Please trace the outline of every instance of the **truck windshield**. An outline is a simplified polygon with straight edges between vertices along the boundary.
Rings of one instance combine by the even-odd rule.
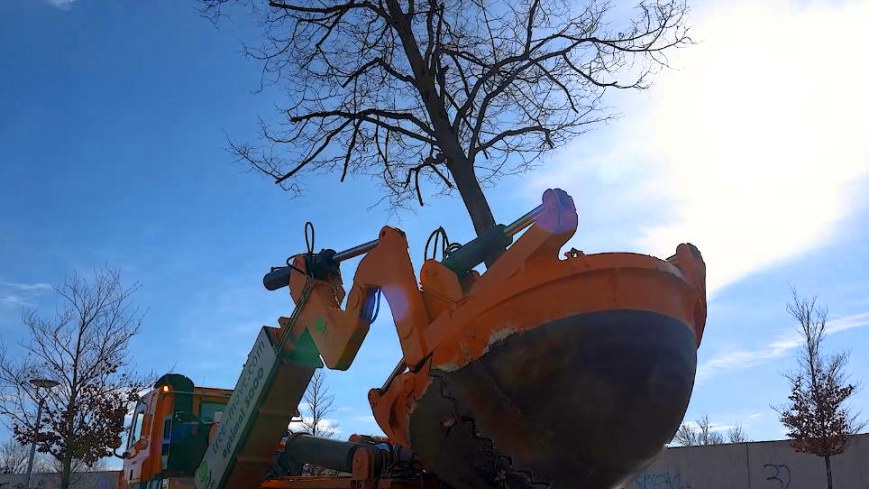
[[[168,455],[166,462],[165,469],[172,472],[176,471],[191,475],[199,465],[207,447],[210,424],[214,422],[225,409],[226,403],[218,401],[200,401],[198,416],[177,406],[181,404],[176,399],[176,412],[172,414],[171,421],[167,421],[169,428],[169,436],[164,437],[164,455]]]
[[[135,410],[132,422],[133,422],[131,431],[131,435],[128,441],[128,446],[130,446],[139,440],[141,436],[144,415],[147,405],[144,401],[140,401]]]
[[[203,401],[200,405],[200,412],[199,416],[202,423],[213,423],[215,420],[215,413],[221,413],[225,410],[226,403],[220,402]]]

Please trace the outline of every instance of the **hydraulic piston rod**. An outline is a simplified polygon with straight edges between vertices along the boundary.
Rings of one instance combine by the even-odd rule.
[[[323,252],[312,256],[313,261],[322,260],[326,266],[334,266],[341,262],[361,255],[366,253],[375,247],[380,241],[376,239],[330,255]],[[274,269],[263,277],[263,283],[266,289],[271,290],[277,290],[288,285],[290,276],[292,272],[292,267],[288,266],[284,267],[279,267]]]
[[[534,223],[544,206],[540,205],[535,208],[508,225],[497,225],[463,246],[449,255],[444,261],[444,265],[459,274],[464,274],[482,262],[485,256],[495,247],[505,248],[511,244],[513,236]],[[327,250],[311,257],[313,261],[321,261],[317,264],[329,267],[335,266],[341,262],[365,254],[378,245],[379,240],[375,239],[339,252],[331,252]],[[263,284],[267,290],[277,290],[288,285],[292,267],[277,267],[263,277]]]
[[[348,259],[350,259],[368,252],[378,244],[379,240],[376,239],[371,241],[355,246],[343,251],[335,253],[332,260],[339,263]]]
[[[543,209],[543,205],[540,205],[522,216],[509,225],[505,226],[504,231],[504,235],[511,237],[518,233],[535,222],[537,217]]]
[[[484,261],[485,257],[494,249],[498,248],[505,249],[511,244],[515,235],[535,222],[544,206],[540,205],[508,225],[496,225],[450,254],[442,263],[460,276],[465,274]]]

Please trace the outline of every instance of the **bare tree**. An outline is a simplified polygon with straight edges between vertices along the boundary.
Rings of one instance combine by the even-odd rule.
[[[309,433],[314,436],[327,437],[335,436],[337,425],[329,423],[328,416],[334,412],[334,395],[331,394],[328,387],[325,374],[322,369],[317,369],[314,374],[304,396],[304,401],[307,405],[302,414],[301,426],[304,431]]]
[[[29,454],[27,447],[19,443],[14,439],[9,439],[0,446],[0,473],[9,474],[18,474],[25,473],[27,469]]]
[[[724,443],[724,438],[721,432],[714,429],[714,426],[708,415],[705,415],[697,421],[698,433],[698,440],[700,445],[719,445]]]
[[[264,40],[258,47],[244,46],[245,55],[262,62],[262,84],[280,84],[289,98],[279,125],[260,124],[261,139],[257,145],[230,140],[230,150],[241,160],[291,192],[302,192],[301,177],[309,172],[338,172],[342,182],[349,173],[379,178],[390,205],[401,206],[414,197],[423,206],[423,182],[429,185],[424,193],[449,193],[456,188],[461,196],[478,235],[496,224],[480,184],[493,183],[499,176],[526,171],[541,163],[540,157],[612,117],[602,102],[607,89],[646,89],[653,74],[668,66],[667,52],[691,42],[685,25],[687,6],[683,0],[653,0],[640,2],[635,15],[616,30],[609,2],[558,0],[271,0],[249,0],[249,5],[264,27]],[[201,0],[204,13],[216,21],[228,0]]]
[[[844,371],[849,356],[848,352],[825,354],[822,348],[826,335],[827,308],[816,304],[817,296],[802,299],[792,287],[792,300],[787,307],[787,311],[797,322],[796,329],[802,342],[797,354],[797,369],[785,375],[791,385],[790,401],[785,406],[775,407],[792,440],[791,444],[796,452],[810,453],[824,458],[825,462],[828,489],[833,489],[830,457],[842,453],[846,448],[849,436],[858,433],[865,425],[846,403],[856,390],[858,385],[848,383],[848,377]]]
[[[743,443],[752,441],[747,435],[742,424],[738,422],[738,424],[734,426],[728,430],[728,443]]]
[[[705,415],[696,421],[693,426],[688,423],[683,423],[672,440],[683,446],[692,446],[719,445],[724,443],[724,436],[718,431],[714,430],[713,425],[708,415]]]
[[[676,433],[672,441],[682,446],[688,447],[689,446],[695,446],[699,444],[697,440],[697,431],[692,426],[687,423],[682,423]]]
[[[0,445],[0,473],[9,474],[21,474],[26,473],[29,460],[29,447],[21,444],[13,438]],[[45,460],[43,454],[36,453],[34,458],[33,473],[59,472],[53,469],[53,464]]]
[[[337,424],[331,423],[328,417],[334,410],[334,395],[330,393],[326,380],[326,375],[322,369],[317,369],[314,374],[304,396],[305,408],[302,413],[302,418],[300,424],[302,430],[314,436],[332,438],[337,432]],[[328,475],[336,475],[336,472],[322,467],[306,464],[302,474],[315,476]]]
[[[36,441],[38,451],[50,455],[60,464],[61,489],[68,489],[75,460],[90,468],[119,446],[124,417],[130,405],[138,399],[138,393],[150,384],[128,369],[130,340],[140,331],[141,317],[132,303],[132,296],[138,286],[123,288],[119,271],[101,267],[90,282],[75,272],[54,288],[62,303],[54,317],[44,318],[35,310],[26,311],[22,318],[29,335],[20,343],[23,355],[12,355],[4,344],[0,354],[0,413],[11,423],[15,439],[24,445]],[[37,393],[30,380],[38,378],[54,381],[58,386]],[[36,417],[38,398],[44,402],[43,416],[38,427]]]

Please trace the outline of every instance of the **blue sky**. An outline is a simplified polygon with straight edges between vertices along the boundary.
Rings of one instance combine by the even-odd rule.
[[[125,280],[142,284],[136,300],[147,312],[144,332],[134,340],[137,367],[161,372],[173,366],[199,384],[231,388],[259,328],[292,311],[286,292],[267,292],[261,286],[262,273],[305,247],[301,226],[309,219],[317,228],[317,247],[341,249],[372,239],[385,223],[408,232],[412,257],[419,267],[424,241],[435,227],[445,225],[453,241],[469,240],[472,230],[458,197],[434,199],[425,208],[392,216],[383,208],[369,209],[380,198],[365,179],[339,184],[336,177],[318,176],[309,180],[305,197],[292,199],[267,180],[234,163],[225,148],[225,132],[241,140],[254,138],[257,116],[272,117],[280,97],[271,91],[256,95],[259,65],[239,57],[240,40],[256,40],[260,30],[239,16],[217,28],[197,15],[190,2],[121,2],[110,0],[6,0],[0,4],[0,148],[0,335],[10,345],[22,337],[21,309],[34,306],[51,312],[54,302],[48,286],[73,269],[88,270],[103,263],[122,268]],[[780,373],[793,366],[792,324],[785,311],[789,283],[829,305],[831,325],[828,347],[852,349],[850,370],[855,378],[869,378],[869,280],[866,263],[869,258],[869,150],[863,117],[869,110],[869,96],[860,86],[869,76],[857,36],[869,21],[869,1],[813,2],[776,0],[762,3],[731,1],[696,5],[693,17],[698,44],[673,58],[679,70],[660,78],[650,92],[612,95],[608,100],[623,116],[550,156],[545,167],[530,175],[505,179],[488,195],[498,221],[508,222],[537,204],[543,189],[558,185],[573,195],[580,211],[580,228],[570,245],[589,252],[625,250],[668,256],[682,240],[697,244],[707,261],[710,292],[709,317],[699,359],[698,379],[687,420],[707,414],[722,428],[741,422],[752,439],[781,438],[782,430],[769,406],[786,400],[788,388]],[[378,431],[365,401],[368,388],[380,385],[400,355],[388,314],[381,314],[350,371],[329,373],[341,436]],[[836,33],[835,50],[802,35]],[[853,407],[869,415],[869,391],[854,396]],[[356,263],[344,265],[349,278]]]

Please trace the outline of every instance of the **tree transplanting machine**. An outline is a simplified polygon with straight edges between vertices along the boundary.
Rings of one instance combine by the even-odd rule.
[[[465,245],[445,245],[443,260],[426,259],[417,282],[403,231],[383,227],[376,239],[342,252],[310,249],[287,260],[287,266],[274,269],[262,279],[269,291],[288,287],[296,308],[275,327],[262,327],[233,391],[196,387],[184,375],[165,375],[137,407],[128,442],[120,488],[285,489],[501,489],[611,488],[647,467],[679,428],[695,382],[696,358],[706,319],[705,266],[698,249],[681,243],[667,260],[634,253],[585,254],[573,249],[559,256],[560,250],[573,235],[579,222],[572,198],[559,189],[544,192],[541,205],[508,226],[499,225]],[[377,314],[381,293],[390,307],[403,356],[382,386],[369,390],[368,401],[384,437],[354,435],[345,442],[286,432],[316,368],[349,369]],[[340,270],[341,261],[362,255],[346,303]],[[496,247],[507,250],[482,274],[474,270]],[[338,476],[302,476],[306,464],[335,470]]]

